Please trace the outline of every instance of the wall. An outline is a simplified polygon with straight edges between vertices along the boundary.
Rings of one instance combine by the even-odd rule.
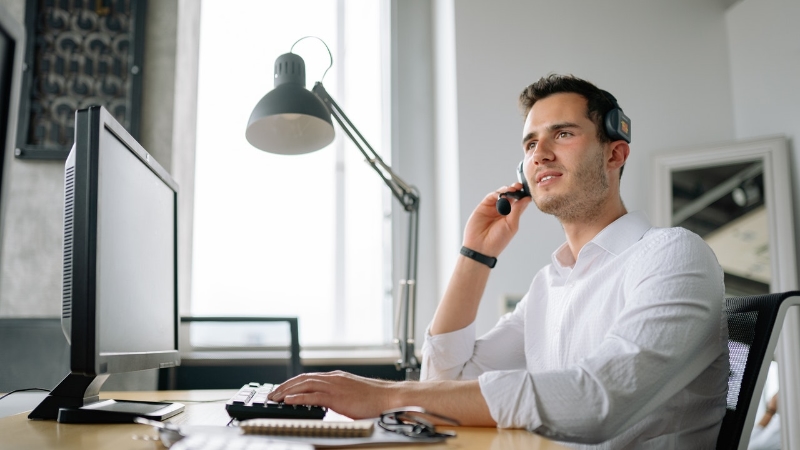
[[[523,155],[520,146],[522,118],[516,107],[517,95],[526,85],[550,73],[569,73],[590,80],[614,94],[633,123],[631,153],[622,182],[622,196],[628,209],[648,211],[650,158],[654,153],[685,146],[731,140],[735,137],[724,12],[727,2],[712,0],[641,1],[637,0],[613,0],[599,3],[571,0],[552,2],[453,0],[455,44],[455,83],[457,94],[458,183],[448,192],[438,192],[437,199],[455,198],[459,205],[459,221],[462,229],[474,206],[489,192],[515,181],[514,168]],[[550,255],[565,239],[557,221],[532,207],[524,214],[519,234],[501,256],[488,285],[477,319],[478,332],[486,332],[499,318],[499,301],[505,294],[524,294],[535,272],[550,261]],[[461,240],[461,235],[443,238]]]
[[[195,113],[197,78],[196,74],[200,3],[189,0],[148,1],[143,88],[142,135],[140,142],[172,175],[181,187],[179,199],[180,255],[179,289],[182,305],[188,305],[191,268],[191,242],[194,166]],[[13,158],[5,170],[10,186],[0,258],[0,317],[60,317],[61,299],[63,204],[63,161],[32,161]],[[25,22],[25,0],[0,0],[21,24]]]
[[[732,7],[725,15],[730,49],[730,61],[735,121],[735,136],[738,140],[778,134],[786,136],[789,140],[792,165],[793,192],[800,192],[800,158],[796,157],[798,150],[797,142],[800,137],[800,87],[797,82],[800,71],[800,29],[796,26],[800,18],[800,2],[792,0],[745,0]],[[795,236],[800,236],[800,195],[794,195]]]
[[[4,175],[7,179],[6,205],[0,259],[0,316],[60,316],[63,213],[63,162],[22,160],[8,157]],[[19,23],[25,24],[25,0],[0,0]]]
[[[797,83],[800,72],[800,29],[796,26],[800,18],[800,3],[795,0],[743,0],[730,8],[725,15],[730,51],[730,62],[735,120],[736,138],[743,139],[779,134],[788,137],[793,187],[795,237],[795,248],[800,242],[800,179],[800,162],[798,144],[800,137],[800,88]],[[775,357],[779,364],[781,420],[784,448],[800,448],[800,434],[795,425],[800,414],[800,391],[797,387],[797,381],[800,377],[800,318],[798,312],[789,310]]]
[[[178,220],[179,232],[179,287],[181,310],[187,310],[190,296],[196,103],[200,2],[189,0],[161,0],[148,2],[143,86],[141,143],[172,175],[180,187]],[[0,317],[60,317],[61,301],[64,161],[32,161],[13,158],[4,169],[9,188],[0,257]],[[142,389],[155,389],[157,370],[112,375],[104,385],[105,390]],[[0,0],[21,24],[25,18],[25,0]]]
[[[436,241],[434,231],[438,218],[434,182],[438,178],[430,159],[433,154],[434,118],[432,67],[433,56],[430,0],[392,0],[391,4],[391,84],[392,168],[403,180],[417,188],[420,193],[417,284],[416,293],[417,297],[415,337],[417,342],[422,342],[422,334],[435,309],[438,294],[436,290]],[[408,229],[408,215],[396,200],[392,200],[393,222],[393,280],[405,279]]]

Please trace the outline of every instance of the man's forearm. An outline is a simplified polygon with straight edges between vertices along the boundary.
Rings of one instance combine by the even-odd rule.
[[[459,256],[452,276],[445,293],[436,311],[430,330],[432,335],[447,333],[461,329],[474,322],[477,312],[491,269],[485,265],[463,256]]]
[[[421,406],[426,410],[458,420],[462,426],[496,426],[496,422],[492,418],[487,404],[481,393],[478,380],[469,381],[414,381],[397,383],[391,388],[395,390],[393,402],[395,407],[410,406]]]

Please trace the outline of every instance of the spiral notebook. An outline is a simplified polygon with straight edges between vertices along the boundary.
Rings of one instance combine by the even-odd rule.
[[[239,428],[247,435],[261,434],[283,441],[308,443],[318,449],[330,449],[368,447],[391,445],[411,445],[415,444],[443,442],[445,437],[411,437],[379,428],[376,424],[378,419],[372,419],[352,421],[334,421],[306,419],[266,419],[261,418],[245,420],[239,423]]]
[[[268,419],[260,418],[242,421],[239,426],[245,434],[253,434],[308,437],[331,437],[342,438],[367,437],[371,435],[375,426],[373,420],[341,421],[328,421],[309,419]]]

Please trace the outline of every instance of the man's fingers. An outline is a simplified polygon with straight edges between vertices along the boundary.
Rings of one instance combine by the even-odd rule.
[[[305,405],[330,406],[325,402],[329,395],[318,392],[312,392],[310,393],[303,393],[291,394],[284,396],[283,402],[290,405]]]
[[[294,377],[280,385],[274,390],[268,394],[268,399],[274,401],[282,401],[283,397],[291,390],[297,385],[303,382],[308,376],[304,374]]]
[[[295,395],[303,393],[308,393],[321,391],[325,391],[329,387],[329,383],[319,379],[317,377],[305,376],[299,376],[280,386],[268,396],[269,399],[275,401],[282,401],[286,402],[286,398],[291,395]]]

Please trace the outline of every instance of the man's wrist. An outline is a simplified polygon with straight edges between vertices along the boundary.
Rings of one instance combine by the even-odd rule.
[[[395,382],[391,384],[388,390],[388,404],[385,409],[399,408],[401,407],[410,405],[408,397],[411,391],[413,391],[419,383],[415,381],[401,381],[399,382]]]
[[[497,262],[497,258],[486,255],[464,246],[461,247],[460,254],[487,266],[490,268],[494,268]]]

